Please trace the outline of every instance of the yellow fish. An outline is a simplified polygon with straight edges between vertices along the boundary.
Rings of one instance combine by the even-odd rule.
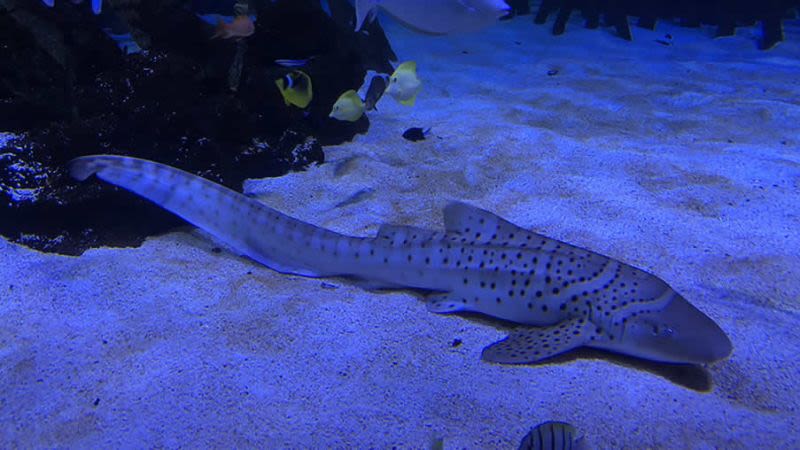
[[[520,443],[519,450],[580,450],[586,448],[582,438],[578,438],[576,429],[571,425],[565,422],[549,421],[538,425],[530,430]]]
[[[358,95],[356,91],[351,89],[343,93],[334,104],[329,117],[339,120],[353,122],[359,120],[364,113],[365,109],[365,104]]]
[[[422,87],[422,83],[417,74],[417,66],[415,61],[408,61],[399,65],[391,76],[389,81],[389,85],[385,92],[403,104],[412,107],[415,103],[417,95]]]
[[[312,82],[310,77],[303,71],[295,70],[274,81],[279,90],[286,104],[296,106],[300,108],[306,108],[313,98]]]

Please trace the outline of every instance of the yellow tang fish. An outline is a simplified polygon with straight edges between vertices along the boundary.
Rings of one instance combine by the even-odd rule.
[[[365,105],[355,90],[348,90],[339,97],[333,106],[329,117],[339,120],[353,122],[359,120],[364,113],[365,109]]]
[[[415,103],[417,95],[422,87],[422,83],[417,74],[417,64],[413,61],[408,61],[399,65],[391,76],[389,81],[389,85],[385,92],[403,104],[412,107]]]

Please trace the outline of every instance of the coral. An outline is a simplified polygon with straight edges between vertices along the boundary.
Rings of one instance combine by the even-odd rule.
[[[394,55],[378,23],[370,24],[369,34],[352,32],[353,11],[347,0],[332,1],[331,14],[324,11],[316,0],[254,3],[247,12],[257,18],[255,34],[242,40],[210,40],[214,28],[178,0],[107,0],[105,13],[96,18],[84,8],[60,7],[49,9],[36,2],[0,1],[0,82],[0,124],[18,138],[0,144],[0,233],[10,239],[46,251],[78,254],[91,245],[137,245],[143,238],[177,225],[145,202],[130,215],[95,217],[120,195],[105,187],[78,190],[62,171],[70,158],[92,152],[119,153],[163,161],[239,190],[244,179],[281,175],[325,160],[322,146],[340,143],[368,130],[368,119],[344,123],[327,118],[339,94],[361,84],[367,71],[389,72]],[[274,61],[286,58],[307,59],[303,70],[314,79],[314,99],[306,109],[286,106],[273,82],[290,70]],[[127,55],[103,28],[113,25],[115,34],[129,32],[145,51]],[[228,7],[227,14],[243,12]]]
[[[622,38],[631,40],[632,36],[628,16],[638,16],[637,26],[651,30],[655,28],[658,20],[679,20],[682,26],[698,28],[702,23],[717,26],[716,37],[733,36],[737,26],[751,26],[760,21],[763,35],[758,48],[765,49],[771,48],[784,39],[783,21],[794,17],[793,9],[800,6],[799,0],[768,0],[757,2],[749,0],[709,0],[687,1],[657,0],[543,0],[539,5],[535,20],[536,24],[544,24],[550,15],[557,15],[553,27],[553,34],[559,35],[565,32],[568,20],[574,12],[580,11],[585,20],[585,27],[590,28],[597,28],[602,25],[614,27]],[[530,6],[526,0],[510,0],[510,4],[518,14],[530,13]]]

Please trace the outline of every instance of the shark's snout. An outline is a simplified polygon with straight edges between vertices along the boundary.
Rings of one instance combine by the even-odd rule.
[[[624,339],[625,353],[663,362],[700,364],[713,362],[726,358],[732,351],[732,343],[723,330],[710,318],[679,295],[675,295],[668,305],[660,311],[631,318],[626,325]]]

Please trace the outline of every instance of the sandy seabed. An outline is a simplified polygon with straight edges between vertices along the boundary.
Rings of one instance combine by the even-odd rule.
[[[756,29],[742,29],[736,37],[712,41],[710,29],[691,30],[661,24],[655,33],[634,28],[634,43],[618,39],[608,30],[585,31],[576,20],[560,38],[525,16],[474,35],[433,38],[388,25],[389,37],[402,60],[416,60],[425,87],[414,109],[384,98],[371,115],[371,130],[351,143],[326,149],[327,163],[302,173],[246,183],[246,190],[286,214],[351,235],[370,235],[384,222],[441,228],[441,208],[450,200],[467,201],[536,231],[628,262],[660,276],[721,325],[735,345],[730,359],[706,368],[660,366],[594,352],[580,352],[540,366],[499,366],[480,361],[480,351],[506,334],[492,321],[428,313],[421,298],[409,292],[374,293],[340,279],[312,279],[282,275],[228,252],[214,253],[215,243],[192,228],[148,240],[140,249],[95,249],[78,258],[46,255],[0,240],[0,447],[113,447],[424,448],[435,438],[444,438],[445,448],[515,448],[530,426],[551,419],[573,423],[593,448],[800,448],[798,409],[800,302],[800,24],[787,24],[787,41],[767,53],[755,50]],[[410,126],[433,127],[426,141],[411,143],[400,136]]]

